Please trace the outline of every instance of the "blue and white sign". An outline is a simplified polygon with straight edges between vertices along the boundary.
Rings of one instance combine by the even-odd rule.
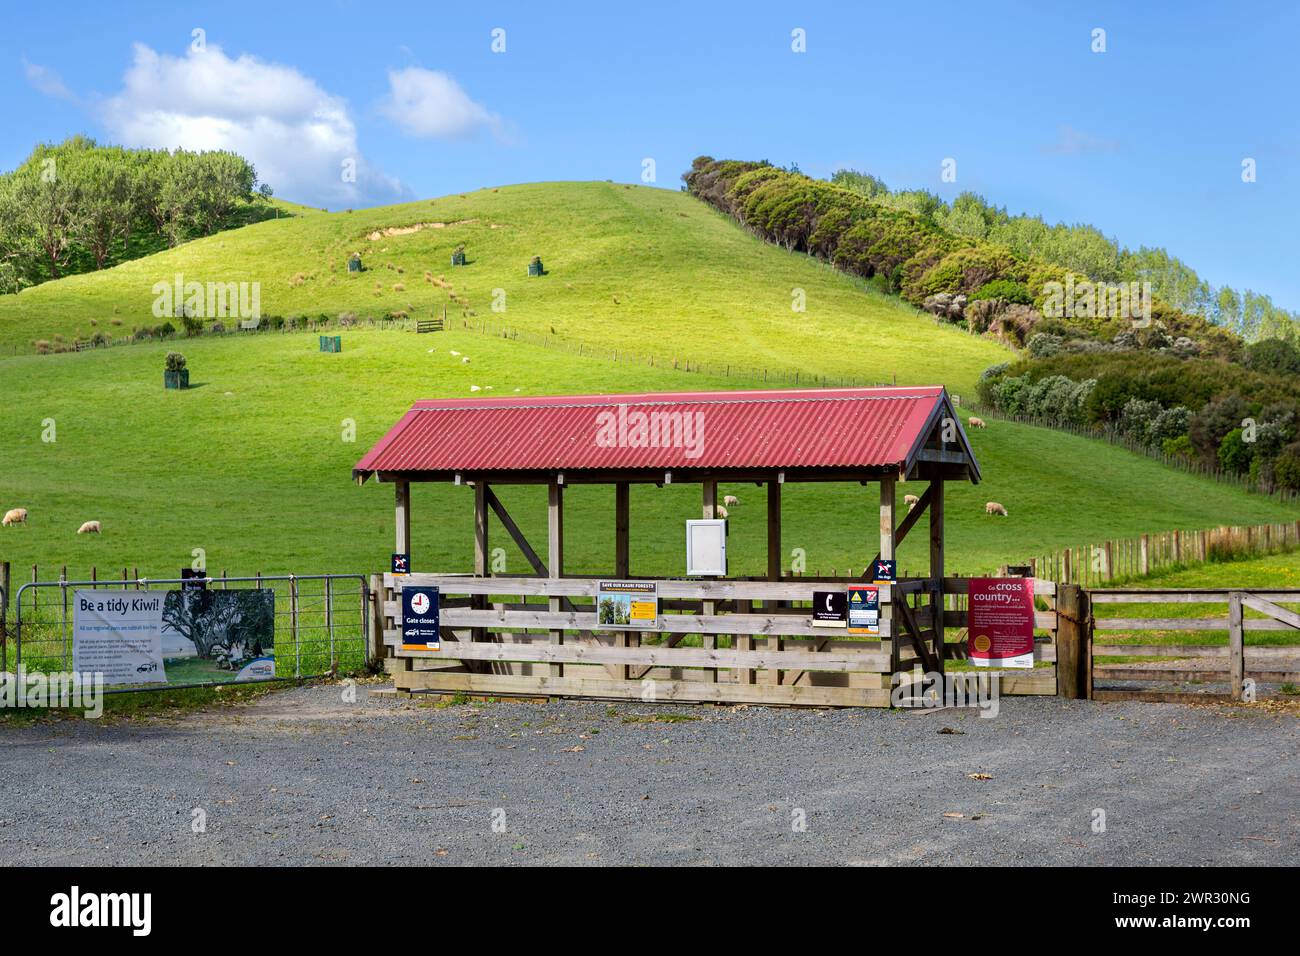
[[[439,591],[438,587],[405,587],[402,591],[402,650],[440,650],[440,622]]]

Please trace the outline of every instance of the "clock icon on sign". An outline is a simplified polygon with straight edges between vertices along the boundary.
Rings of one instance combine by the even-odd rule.
[[[417,593],[412,596],[411,603],[412,610],[418,615],[422,615],[428,612],[430,608],[430,599],[428,595],[424,593]]]

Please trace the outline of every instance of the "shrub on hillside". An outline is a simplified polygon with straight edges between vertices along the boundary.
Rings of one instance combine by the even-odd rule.
[[[1248,471],[1253,457],[1253,449],[1243,439],[1243,429],[1239,427],[1228,432],[1221,441],[1217,453],[1218,461],[1221,468],[1229,473],[1240,474]]]
[[[1008,279],[1000,278],[983,284],[970,295],[972,301],[991,299],[999,299],[1010,302],[1028,305],[1033,304],[1033,298],[1028,288],[1024,283]]]
[[[1300,375],[1300,349],[1295,344],[1276,338],[1269,338],[1250,344],[1244,348],[1243,363],[1248,367],[1259,371],[1295,375]]]
[[[1293,446],[1277,459],[1274,465],[1274,481],[1278,487],[1293,491],[1300,491],[1300,447]]]

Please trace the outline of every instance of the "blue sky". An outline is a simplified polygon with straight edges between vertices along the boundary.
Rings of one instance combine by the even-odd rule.
[[[1299,6],[1293,4],[1119,3],[817,3],[605,4],[265,3],[24,4],[9,11],[0,44],[0,85],[6,121],[0,129],[0,168],[11,168],[38,142],[79,132],[128,145],[231,146],[250,156],[280,196],[337,209],[515,182],[585,178],[639,182],[644,158],[655,160],[658,186],[675,189],[694,155],[765,159],[823,177],[843,165],[874,173],[894,187],[926,187],[949,198],[965,188],[1050,221],[1091,222],[1127,246],[1163,245],[1211,282],[1268,293],[1278,305],[1300,311],[1293,227],[1300,218]],[[940,182],[941,162],[957,160],[957,183]],[[806,53],[792,52],[791,30],[806,31]],[[1256,161],[1257,182],[1242,183],[1241,163]],[[1106,52],[1092,52],[1094,28],[1105,29]],[[505,52],[492,51],[493,29],[504,29]],[[339,172],[349,158],[356,166],[355,182]],[[194,50],[193,30],[203,30],[203,50]]]

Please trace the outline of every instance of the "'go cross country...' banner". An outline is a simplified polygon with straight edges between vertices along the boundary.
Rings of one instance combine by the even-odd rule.
[[[1033,668],[1034,622],[1033,578],[971,578],[969,582],[968,623],[968,654],[973,665],[1019,668]]]

